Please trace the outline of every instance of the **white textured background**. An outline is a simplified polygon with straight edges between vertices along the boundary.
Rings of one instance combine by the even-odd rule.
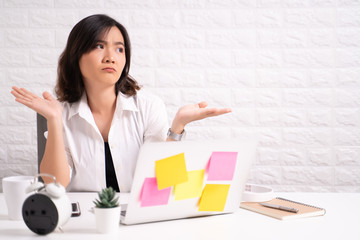
[[[251,170],[250,182],[272,186],[278,191],[360,192],[360,0],[96,0],[0,0],[0,178],[11,175],[27,174],[34,175],[37,171],[36,114],[16,102],[10,93],[11,85],[26,87],[40,94],[45,90],[52,91],[55,84],[57,60],[64,47],[71,28],[82,18],[95,13],[106,13],[124,24],[129,32],[133,47],[133,57],[131,73],[143,86],[163,98],[168,107],[169,119],[173,117],[178,107],[184,104],[207,100],[211,106],[224,106],[233,108],[233,114],[201,121],[188,126],[188,139],[245,138],[254,134],[260,139],[256,162]]]

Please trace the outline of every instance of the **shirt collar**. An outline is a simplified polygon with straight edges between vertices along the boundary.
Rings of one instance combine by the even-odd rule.
[[[90,109],[88,105],[86,93],[84,92],[80,100],[76,102],[71,104],[70,110],[68,118],[68,120],[72,118],[74,115],[78,114],[82,117],[87,118],[85,117],[92,113],[91,112]]]
[[[119,110],[133,111],[135,112],[139,111],[136,100],[136,97],[134,96],[129,96],[122,94],[124,93],[119,92],[117,98],[117,103],[116,112],[119,108]]]
[[[127,96],[119,92],[117,97],[115,115],[117,115],[122,111],[132,111],[136,112],[139,111],[136,100],[137,99],[133,96]],[[85,92],[84,92],[81,98],[78,102],[71,104],[70,111],[68,118],[68,120],[75,115],[78,114],[82,117],[86,119],[87,117],[92,115],[87,101],[87,96]]]

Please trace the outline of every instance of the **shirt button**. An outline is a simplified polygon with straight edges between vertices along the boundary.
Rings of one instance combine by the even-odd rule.
[[[111,145],[112,150],[114,148],[116,147],[113,145]]]

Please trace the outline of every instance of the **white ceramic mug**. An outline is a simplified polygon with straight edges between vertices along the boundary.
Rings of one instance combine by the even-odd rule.
[[[31,183],[34,178],[33,176],[9,176],[11,177],[6,177],[2,179],[3,194],[4,194],[7,207],[8,211],[8,215],[11,220],[23,220],[22,215],[22,207],[25,200],[30,194],[26,194],[26,189]]]

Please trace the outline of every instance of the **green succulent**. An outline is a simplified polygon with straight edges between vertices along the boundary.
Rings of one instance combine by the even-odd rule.
[[[98,192],[98,195],[99,199],[94,199],[96,200],[92,202],[94,203],[96,207],[101,208],[113,208],[119,206],[118,201],[119,197],[115,198],[116,192],[112,187],[108,187],[110,188],[105,188],[100,192]]]

